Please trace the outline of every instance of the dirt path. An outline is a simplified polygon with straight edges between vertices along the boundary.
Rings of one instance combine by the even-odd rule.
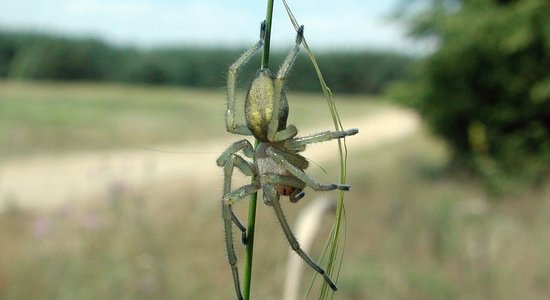
[[[60,156],[42,156],[8,161],[0,166],[0,209],[12,203],[24,208],[47,209],[55,207],[67,202],[80,201],[97,196],[104,197],[120,185],[128,187],[138,187],[146,183],[153,184],[176,178],[187,184],[200,183],[198,187],[206,187],[206,183],[221,181],[221,172],[214,162],[216,158],[235,137],[228,135],[226,139],[221,141],[203,142],[199,145],[170,145],[154,147],[158,150],[165,150],[173,153],[141,149],[132,149],[115,151],[78,153]],[[381,113],[364,119],[345,120],[344,126],[359,128],[360,134],[347,139],[348,150],[351,157],[360,150],[400,139],[417,131],[420,125],[417,115],[409,111],[394,109],[389,109]],[[332,142],[314,145],[306,152],[306,156],[316,162],[335,158],[338,150]],[[304,135],[333,127],[328,124],[326,126],[300,132]]]

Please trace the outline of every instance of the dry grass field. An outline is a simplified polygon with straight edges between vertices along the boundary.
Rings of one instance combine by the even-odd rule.
[[[46,210],[19,205],[17,195],[9,192],[1,184],[7,177],[3,166],[40,157],[64,157],[80,153],[110,153],[114,151],[155,151],[163,155],[197,160],[198,168],[211,168],[217,155],[223,148],[208,149],[238,138],[225,132],[223,123],[224,89],[214,91],[116,85],[0,82],[0,269],[0,299],[233,299],[234,293],[225,251],[219,205],[222,179],[221,171],[210,178],[198,177],[194,181],[177,175],[157,178],[154,168],[145,167],[139,184],[125,180],[124,174],[107,182],[98,193],[76,196]],[[399,139],[369,147],[349,146],[348,177],[352,189],[346,196],[346,250],[335,299],[548,299],[550,287],[550,185],[518,192],[497,200],[488,197],[478,181],[449,168],[449,150],[422,128]],[[259,203],[251,299],[280,299],[288,253],[288,245],[270,208]],[[325,102],[320,96],[294,93],[290,96],[291,122],[309,130],[328,130],[331,122]],[[383,101],[362,96],[337,96],[336,100],[344,126],[353,127],[356,122],[399,110]],[[338,176],[337,155],[325,155],[313,162],[310,173],[322,181],[334,181]],[[297,204],[283,203],[288,217],[291,221],[317,193],[308,190],[306,197]],[[318,258],[333,219],[327,215],[311,253]],[[168,153],[173,145],[188,145],[194,152]],[[306,269],[303,287],[307,287],[313,273]],[[244,200],[238,207],[238,214],[244,216],[247,205]],[[311,157],[319,157],[312,146]],[[48,197],[48,188],[43,189],[44,198]]]

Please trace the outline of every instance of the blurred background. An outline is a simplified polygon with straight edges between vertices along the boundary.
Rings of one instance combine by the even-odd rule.
[[[261,1],[84,0],[72,1],[3,0],[0,6],[0,299],[233,299],[234,290],[225,252],[219,204],[223,176],[214,159],[232,142],[240,138],[224,131],[225,79],[228,66],[258,38],[260,21],[264,19],[266,4]],[[305,35],[332,90],[344,128],[359,128],[361,134],[348,138],[348,182],[354,187],[346,195],[346,247],[335,299],[546,299],[550,293],[550,8],[548,0],[514,0],[319,1],[289,1],[297,20],[305,25]],[[252,286],[252,299],[281,299],[289,247],[271,210],[259,202]],[[291,121],[303,135],[333,129],[331,116],[309,58],[300,56],[287,82]],[[340,177],[336,142],[310,146],[305,153],[312,163],[308,172],[323,182],[335,182]],[[275,2],[271,68],[278,66],[294,42],[295,33],[280,1]],[[320,232],[308,252],[318,258],[335,219],[330,213],[322,217]],[[320,194],[310,190],[299,204],[283,203],[290,222]],[[239,81],[241,100],[259,65],[259,56],[243,69]],[[304,294],[314,273],[306,268],[299,294]],[[245,220],[247,204],[245,199],[237,207],[237,214]],[[234,188],[250,180],[237,175]],[[237,247],[241,267],[244,253]]]

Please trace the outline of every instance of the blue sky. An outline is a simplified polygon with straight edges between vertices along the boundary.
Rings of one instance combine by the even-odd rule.
[[[136,45],[142,47],[189,44],[208,46],[244,46],[257,41],[259,22],[265,18],[265,0],[204,0],[200,1],[178,0],[3,0],[0,3],[0,28],[9,29],[22,29],[60,33],[64,34],[93,36],[121,45]],[[305,33],[311,47],[327,49],[386,49],[411,52],[422,51],[423,46],[414,43],[405,37],[406,28],[388,17],[400,0],[331,0],[287,0],[299,22],[305,25]],[[275,0],[275,6],[272,42],[274,47],[282,48],[292,44],[294,33],[281,1]]]

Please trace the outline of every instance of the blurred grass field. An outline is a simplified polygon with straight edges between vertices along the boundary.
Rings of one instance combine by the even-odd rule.
[[[478,182],[463,174],[455,174],[448,165],[448,151],[441,143],[422,130],[405,139],[373,149],[351,149],[348,166],[348,180],[353,187],[346,197],[347,223],[347,244],[336,299],[548,299],[550,288],[550,185],[512,195],[498,201],[489,200]],[[137,188],[120,187],[111,191],[106,199],[90,199],[82,204],[68,204],[47,213],[14,207],[0,212],[0,299],[232,299],[234,293],[225,251],[218,201],[222,177],[211,179],[212,189],[198,189],[175,178]],[[175,143],[201,143],[227,137],[223,123],[224,89],[213,91],[116,85],[0,82],[0,174],[2,162],[26,156],[137,147]],[[279,299],[287,260],[288,245],[271,210],[260,203],[258,214],[252,299]],[[322,97],[308,94],[291,94],[291,118],[300,128],[331,123]],[[366,96],[338,96],[336,100],[343,123],[384,111],[391,106],[383,101],[369,101]],[[289,220],[294,220],[297,214],[316,193],[309,191],[308,196],[298,204],[284,203]],[[324,227],[311,253],[317,258],[333,218],[326,217]],[[321,166],[330,172],[337,169],[337,157]],[[311,174],[323,177],[320,167],[312,167]],[[245,214],[245,201],[238,206],[238,214]],[[307,269],[303,287],[309,282],[312,272]]]
[[[5,81],[0,81],[0,142],[2,155],[15,156],[40,153],[64,153],[77,150],[93,150],[147,146],[168,143],[196,143],[197,139],[215,140],[227,134],[224,128],[225,92],[222,86],[216,90],[172,88],[134,85],[130,86],[111,84],[100,85],[91,83],[36,83]],[[319,96],[301,93],[291,93],[290,98],[292,108],[289,120],[307,128],[321,120],[326,120],[323,124],[331,124],[330,117],[325,101]],[[340,110],[343,115],[355,117],[364,112],[373,113],[384,107],[362,95],[339,96],[342,103]],[[244,93],[238,98],[242,101]]]

